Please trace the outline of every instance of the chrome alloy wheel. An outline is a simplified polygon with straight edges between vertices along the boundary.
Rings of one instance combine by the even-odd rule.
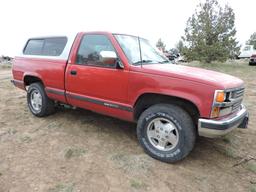
[[[151,121],[147,127],[147,136],[151,144],[156,148],[162,151],[167,151],[171,150],[177,146],[179,140],[179,136],[178,129],[175,125],[175,124],[170,121],[170,120],[160,117],[162,118],[156,118]]]
[[[31,105],[33,109],[33,110],[37,111],[41,111],[42,105],[42,98],[41,93],[37,90],[33,90],[31,94],[30,95],[30,99]]]

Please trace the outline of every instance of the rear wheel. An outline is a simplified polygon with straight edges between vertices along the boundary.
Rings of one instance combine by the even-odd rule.
[[[54,101],[50,100],[46,94],[43,86],[42,83],[37,82],[30,85],[28,90],[27,93],[27,100],[28,106],[33,115],[40,117],[46,116],[51,114],[54,113],[55,109],[54,105]]]
[[[192,119],[188,113],[184,110],[176,105],[168,104],[158,104],[149,108],[142,113],[139,119],[137,126],[137,135],[140,142],[145,151],[152,157],[165,162],[172,163],[180,160],[187,156],[193,148],[195,143],[196,135],[196,131],[195,126]]]

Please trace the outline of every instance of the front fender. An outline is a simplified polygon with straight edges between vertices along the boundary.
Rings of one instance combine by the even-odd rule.
[[[173,89],[158,89],[160,90],[152,89],[143,89],[139,91],[136,95],[133,100],[133,107],[136,103],[136,102],[140,97],[141,96],[145,94],[156,94],[180,98],[188,101],[194,104],[198,109],[201,117],[203,117],[208,118],[210,115],[212,104],[213,97],[212,96],[214,93],[214,91],[210,89],[203,91],[202,90],[200,94],[197,90],[199,89],[188,88],[181,87],[179,88],[177,87]]]

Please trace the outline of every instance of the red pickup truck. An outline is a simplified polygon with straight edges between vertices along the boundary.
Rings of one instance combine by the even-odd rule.
[[[86,109],[128,121],[137,122],[137,137],[145,152],[154,158],[166,162],[175,162],[187,156],[193,148],[197,136],[214,137],[222,136],[237,127],[246,128],[248,121],[248,113],[242,102],[244,91],[243,81],[232,76],[212,71],[196,68],[171,64],[167,58],[150,44],[148,40],[135,36],[105,32],[81,32],[73,35],[31,38],[27,42],[20,56],[15,57],[13,68],[13,84],[18,87],[27,91],[27,100],[28,106],[33,115],[40,117],[52,114],[58,104],[65,104]]]

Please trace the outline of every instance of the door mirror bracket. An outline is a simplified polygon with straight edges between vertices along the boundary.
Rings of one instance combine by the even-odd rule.
[[[116,68],[119,69],[124,69],[124,66],[122,61],[118,58],[116,60]]]

